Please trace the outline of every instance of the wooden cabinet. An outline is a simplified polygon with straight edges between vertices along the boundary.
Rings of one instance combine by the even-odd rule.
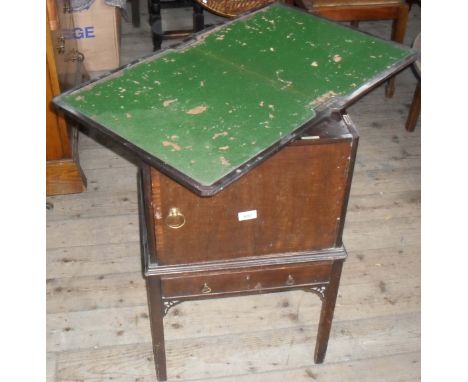
[[[139,196],[141,239],[157,378],[162,381],[167,378],[163,318],[171,307],[185,300],[214,298],[300,289],[317,293],[322,301],[314,359],[317,364],[324,361],[343,262],[348,254],[341,242],[358,140],[357,132],[344,110],[358,98],[399,70],[410,64],[414,57],[408,50],[279,4],[274,4],[207,32],[167,52],[135,63],[57,99],[56,104],[86,125],[118,143],[141,160]],[[314,44],[307,39],[314,36]]]
[[[316,363],[324,362],[343,261],[347,255],[342,243],[342,236],[358,141],[358,135],[348,115],[332,115],[311,127],[300,139],[291,143],[214,196],[206,197],[197,195],[151,166],[143,165],[139,190],[140,202],[140,223],[151,318],[151,324],[157,376],[160,381],[166,380],[166,367],[163,318],[172,306],[186,300],[225,297],[258,293],[266,293],[299,289],[315,293],[322,299],[322,307],[314,358]]]
[[[266,255],[290,252],[304,252],[335,247],[339,240],[338,235],[351,158],[352,138],[302,139],[291,144],[257,167],[221,192],[211,197],[200,197],[155,169],[151,169],[152,202],[155,228],[157,263],[163,265],[202,261],[225,260],[255,255]]]
[[[80,167],[78,155],[76,151],[78,138],[77,131],[72,130],[62,114],[56,111],[52,105],[51,99],[67,88],[78,84],[82,77],[82,57],[76,49],[76,44],[73,40],[65,39],[64,31],[72,27],[72,16],[67,12],[63,2],[47,1],[46,38],[46,143],[46,195],[52,195],[84,192],[86,185],[86,179]]]

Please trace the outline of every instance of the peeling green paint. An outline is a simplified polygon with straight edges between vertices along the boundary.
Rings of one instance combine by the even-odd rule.
[[[316,107],[331,97],[349,94],[394,63],[409,55],[409,51],[364,34],[284,6],[274,5],[247,18],[238,20],[211,32],[190,46],[178,51],[172,50],[124,69],[117,75],[112,75],[62,98],[63,102],[125,139],[175,168],[203,185],[211,185],[314,117]]]

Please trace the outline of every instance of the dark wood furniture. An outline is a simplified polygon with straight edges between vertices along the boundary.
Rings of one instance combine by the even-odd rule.
[[[172,306],[186,300],[224,297],[300,289],[316,293],[323,300],[314,358],[316,363],[324,362],[343,262],[347,255],[342,243],[342,237],[358,139],[356,131],[347,115],[343,118],[336,114],[310,129],[302,138],[292,143],[221,192],[209,198],[198,196],[150,166],[142,166],[140,189],[140,210],[142,238],[155,359],[158,381],[166,380],[166,369],[163,318]],[[251,215],[249,220],[242,220],[239,214]]]
[[[408,11],[408,5],[402,0],[294,0],[295,4],[311,13],[337,21],[349,21],[356,25],[359,21],[378,20],[392,20],[393,22],[391,37],[392,40],[399,43],[403,43],[407,25]],[[387,97],[392,97],[395,90],[395,79],[391,78],[388,82],[386,88],[386,93]]]
[[[376,38],[284,5],[274,4],[199,35],[175,48],[144,58],[60,96],[54,102],[72,117],[121,144],[141,160],[139,196],[141,239],[147,285],[153,346],[158,380],[167,379],[163,317],[173,305],[188,300],[303,289],[316,293],[323,301],[314,358],[317,363],[324,362],[342,266],[346,256],[342,238],[358,140],[355,128],[343,110],[364,94],[413,62],[416,56],[408,48]],[[313,41],[303,38],[313,34]]]
[[[64,11],[63,4],[57,4],[53,1],[47,1],[46,28],[46,165],[46,195],[52,195],[85,192],[86,184],[86,179],[81,169],[76,149],[77,141],[77,131],[72,131],[63,115],[54,108],[51,102],[53,97],[58,95],[64,90],[81,82],[82,70],[82,57],[76,48],[76,44],[74,40],[65,39],[62,31],[72,27],[72,15]]]

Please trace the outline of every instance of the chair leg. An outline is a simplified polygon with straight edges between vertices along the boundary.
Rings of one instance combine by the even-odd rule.
[[[194,1],[193,4],[193,30],[194,32],[198,32],[204,29],[205,25],[204,24],[204,20],[203,7],[199,4]]]
[[[161,13],[161,5],[160,0],[148,0],[149,23],[151,28],[152,37],[153,43],[153,50],[156,51],[160,49],[162,44],[163,36],[162,24]]]
[[[340,279],[343,262],[343,260],[338,260],[333,263],[332,269],[332,273],[330,278],[330,282],[328,286],[323,299],[316,343],[314,358],[315,363],[319,364],[323,363],[327,349],[328,343],[334,312]]]
[[[405,126],[406,130],[410,132],[413,132],[417,123],[418,119],[420,115],[421,107],[421,82],[419,81],[416,87],[412,102]]]
[[[393,22],[392,33],[391,39],[396,42],[403,43],[407,25],[408,13],[408,7],[405,3],[399,6],[397,17]],[[389,98],[393,97],[395,90],[395,75],[387,82],[386,91],[386,96]]]
[[[132,23],[134,27],[139,27],[140,25],[140,21],[139,4],[139,0],[131,0],[132,18]]]

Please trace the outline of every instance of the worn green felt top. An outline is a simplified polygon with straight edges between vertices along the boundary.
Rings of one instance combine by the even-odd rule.
[[[318,106],[331,98],[349,95],[377,75],[410,54],[409,50],[308,14],[280,5],[274,5],[201,35],[196,40],[178,49],[170,49],[130,66],[61,97],[57,103],[91,119],[102,126],[202,185],[211,185],[312,119]]]

